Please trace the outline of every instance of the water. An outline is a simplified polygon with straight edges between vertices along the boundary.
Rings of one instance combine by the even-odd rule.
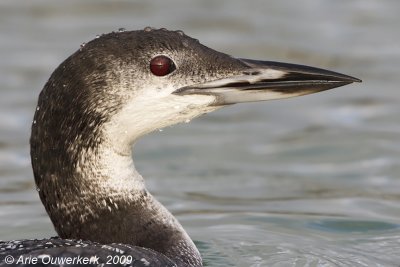
[[[400,261],[400,179],[399,99],[400,37],[398,33],[400,2],[392,0],[382,1],[365,0],[345,1],[280,1],[267,4],[263,1],[200,1],[196,2],[176,1],[28,1],[4,0],[0,4],[0,239],[9,239],[51,236],[55,233],[35,190],[30,164],[28,139],[38,93],[56,66],[82,44],[105,32],[143,28],[149,26],[179,29],[215,49],[241,57],[265,59],[307,64],[335,70],[363,79],[362,83],[311,96],[286,100],[237,105],[151,135],[141,140],[135,150],[136,165],[146,179],[149,189],[178,217],[201,251],[207,266],[398,266]]]

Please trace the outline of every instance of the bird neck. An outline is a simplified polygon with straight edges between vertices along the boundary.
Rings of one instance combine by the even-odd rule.
[[[132,152],[122,153],[115,151],[111,142],[98,131],[92,131],[91,140],[82,140],[85,134],[70,138],[65,136],[68,132],[63,133],[63,127],[48,129],[45,116],[40,116],[38,111],[32,128],[31,145],[31,156],[35,179],[41,199],[52,221],[57,232],[61,238],[90,240],[102,243],[122,243],[149,248],[161,253],[176,262],[177,266],[202,266],[201,257],[195,245],[178,221],[170,212],[147,191],[142,177],[135,169],[132,157]],[[62,141],[69,138],[71,143]]]

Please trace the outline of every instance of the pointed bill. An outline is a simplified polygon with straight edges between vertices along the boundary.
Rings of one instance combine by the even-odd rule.
[[[362,82],[359,79],[346,75],[327,70],[301,65],[267,61],[263,61],[244,59],[233,59],[244,63],[245,67],[241,70],[239,75],[234,75],[200,84],[183,87],[174,92],[174,94],[182,95],[191,94],[199,94],[214,95],[216,99],[215,105],[225,105],[245,102],[260,101],[286,98],[310,94],[342,86],[355,82]]]

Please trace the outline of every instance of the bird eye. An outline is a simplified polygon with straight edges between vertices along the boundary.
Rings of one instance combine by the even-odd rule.
[[[159,55],[161,56],[157,56],[151,59],[150,64],[150,69],[153,74],[157,76],[164,76],[172,72],[176,69],[174,62],[168,57],[167,56]]]

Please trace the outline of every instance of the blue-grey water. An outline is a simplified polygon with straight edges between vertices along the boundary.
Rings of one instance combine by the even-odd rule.
[[[0,239],[33,238],[53,236],[55,232],[37,195],[31,170],[28,143],[32,118],[38,94],[53,70],[82,44],[100,34],[123,28],[130,30],[152,26],[183,30],[206,45],[234,56],[308,64],[338,71],[363,79],[361,83],[306,97],[233,106],[197,119],[189,123],[165,129],[143,138],[135,147],[135,161],[151,192],[176,215],[199,247],[206,266],[400,266],[400,260],[400,60],[400,1],[353,0],[249,1],[232,0],[216,1],[105,1],[1,0],[0,5]]]

